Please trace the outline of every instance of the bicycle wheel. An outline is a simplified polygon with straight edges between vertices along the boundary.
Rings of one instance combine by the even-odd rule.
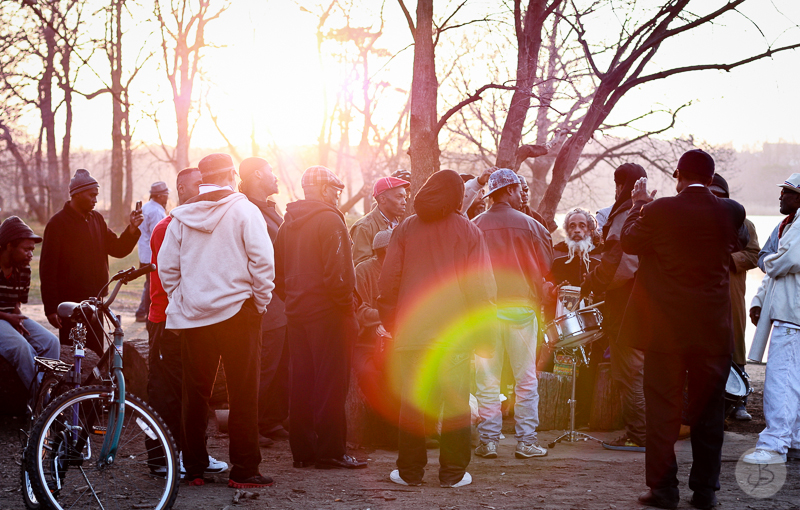
[[[35,420],[52,400],[69,390],[71,385],[62,382],[62,377],[51,371],[48,371],[40,384],[35,401],[33,406],[31,420]],[[23,458],[20,475],[21,487],[21,492],[25,506],[30,510],[39,510],[41,506],[33,492],[30,480],[30,476]]]
[[[172,435],[157,413],[136,396],[127,393],[123,421],[116,458],[112,464],[100,463],[98,458],[109,423],[109,413],[114,406],[112,388],[105,386],[90,386],[73,390],[60,396],[47,407],[35,423],[27,447],[26,464],[35,498],[45,506],[60,509],[171,508],[177,496],[179,480],[177,449]]]

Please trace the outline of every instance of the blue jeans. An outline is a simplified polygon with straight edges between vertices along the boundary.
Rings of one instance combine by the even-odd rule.
[[[0,319],[0,355],[16,367],[20,379],[29,390],[33,390],[33,384],[36,374],[34,359],[35,355],[53,359],[59,359],[60,353],[60,347],[58,337],[36,322],[30,319],[25,319],[22,323],[30,335],[24,335],[19,332],[8,322]]]
[[[537,441],[536,429],[539,424],[538,408],[539,400],[536,367],[536,351],[537,323],[534,319],[528,323],[521,325],[506,321],[499,321],[499,333],[494,350],[494,356],[488,359],[475,356],[478,410],[482,421],[477,426],[481,441],[485,443],[499,441],[502,425],[502,418],[500,396],[500,380],[504,358],[504,352],[508,352],[514,378],[516,382],[515,389],[516,401],[514,409],[515,417],[515,440],[530,443]]]

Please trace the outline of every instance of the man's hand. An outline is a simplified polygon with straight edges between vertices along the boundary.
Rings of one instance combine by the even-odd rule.
[[[376,333],[380,336],[387,338],[392,338],[392,335],[386,330],[382,324],[379,324],[376,329]]]
[[[28,317],[24,315],[16,313],[4,313],[0,318],[7,321],[11,324],[13,328],[22,334],[29,334],[28,330],[22,324],[24,320],[28,319]]]
[[[749,313],[751,320],[752,323],[756,326],[757,326],[760,319],[761,313],[762,308],[759,306],[754,306],[750,308]]]
[[[654,190],[650,193],[648,193],[647,188],[647,177],[643,177],[638,179],[634,185],[633,190],[631,194],[632,201],[635,202],[639,201],[650,202],[654,200],[657,190]]]
[[[136,209],[131,212],[130,217],[130,224],[128,228],[131,234],[135,234],[138,229],[138,227],[142,224],[143,220],[143,214],[141,209]]]
[[[492,167],[485,169],[482,173],[477,179],[478,183],[482,186],[486,185],[492,173],[499,169],[496,167]]]
[[[60,319],[57,314],[58,313],[53,313],[48,315],[47,316],[48,322],[55,328],[59,329],[62,327]]]

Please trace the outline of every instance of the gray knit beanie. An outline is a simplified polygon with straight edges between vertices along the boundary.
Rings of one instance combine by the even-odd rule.
[[[99,188],[99,184],[90,174],[88,170],[84,169],[78,169],[70,181],[69,186],[69,194],[72,196],[78,193],[94,188]]]

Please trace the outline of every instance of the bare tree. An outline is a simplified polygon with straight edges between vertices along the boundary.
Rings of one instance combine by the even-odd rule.
[[[161,42],[162,64],[171,88],[176,118],[177,135],[175,149],[170,149],[162,142],[161,147],[166,160],[172,164],[177,172],[188,166],[192,127],[190,119],[193,109],[198,116],[199,108],[193,108],[194,102],[193,97],[195,81],[198,77],[203,50],[213,46],[205,41],[205,30],[208,23],[220,17],[230,6],[229,0],[216,3],[212,11],[211,0],[154,0],[154,11],[159,28]]]
[[[60,208],[67,196],[67,183],[71,175],[70,166],[71,130],[73,118],[72,101],[75,81],[79,67],[75,68],[71,64],[78,52],[78,41],[82,33],[84,0],[54,0],[47,2],[35,2],[31,0],[22,0],[22,9],[7,3],[0,12],[7,35],[0,41],[0,52],[6,57],[1,74],[3,88],[9,100],[25,107],[37,108],[41,122],[39,146],[44,145],[44,153],[38,149],[34,156],[39,160],[34,163],[35,168],[46,168],[46,182],[40,184],[40,197],[47,205],[47,214]],[[59,155],[56,114],[60,106],[64,106],[64,122]]]
[[[624,95],[636,87],[682,73],[712,69],[729,71],[734,68],[771,56],[779,52],[800,47],[800,43],[776,47],[769,45],[762,51],[733,62],[686,65],[651,72],[648,66],[664,42],[685,33],[715,22],[728,13],[733,12],[747,0],[728,0],[707,14],[698,15],[688,9],[689,0],[668,0],[658,7],[653,14],[641,21],[635,19],[630,8],[622,21],[620,36],[614,44],[601,48],[595,47],[589,42],[583,19],[601,5],[597,4],[583,12],[573,3],[573,13],[563,18],[575,32],[577,39],[583,48],[585,57],[597,81],[588,110],[577,130],[569,134],[557,153],[552,172],[552,177],[539,206],[539,211],[551,225],[562,194],[577,164],[586,145]],[[602,68],[596,57],[601,51],[608,61]],[[607,8],[612,9],[612,5],[608,3]]]

